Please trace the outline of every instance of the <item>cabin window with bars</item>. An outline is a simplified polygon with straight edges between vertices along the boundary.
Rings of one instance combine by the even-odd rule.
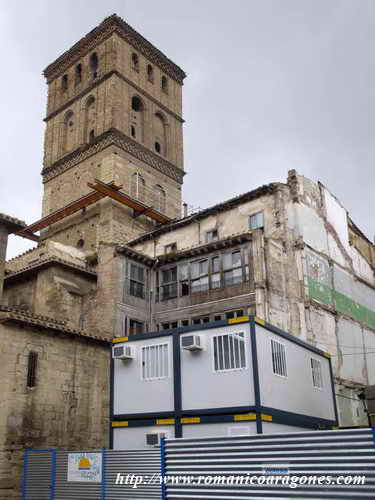
[[[166,300],[177,297],[177,265],[168,269],[161,271],[161,299]]]
[[[285,345],[275,340],[271,339],[271,343],[272,365],[274,374],[283,377],[287,377],[287,371],[286,352]]]
[[[126,277],[124,291],[124,295],[128,294],[132,296],[144,299],[145,297],[146,273],[145,268],[137,264],[128,262],[126,266]],[[125,297],[124,298],[124,302],[126,302]]]
[[[148,381],[149,380],[156,380],[166,378],[169,376],[169,344],[158,344],[156,345],[150,345],[142,347],[141,361],[142,363],[142,380]]]
[[[30,351],[28,355],[27,379],[27,386],[28,388],[32,388],[36,386],[36,376],[38,360],[38,353],[33,351]]]
[[[244,369],[246,368],[245,337],[244,332],[237,333],[234,333],[219,335],[213,337],[213,350],[214,372],[223,372]]]
[[[310,358],[312,377],[313,386],[314,388],[323,389],[323,380],[321,362],[318,360],[314,358]]]

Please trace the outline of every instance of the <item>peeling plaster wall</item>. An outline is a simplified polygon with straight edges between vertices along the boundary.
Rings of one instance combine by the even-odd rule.
[[[301,330],[305,328],[307,339],[318,347],[332,354],[336,382],[336,389],[341,425],[366,425],[367,418],[358,395],[365,385],[372,383],[375,372],[372,367],[374,363],[375,339],[375,280],[372,256],[372,245],[358,232],[354,235],[346,209],[323,185],[314,183],[291,171],[288,180],[291,195],[287,208],[288,219],[287,226],[292,232],[295,245],[303,248],[303,290],[301,295],[305,302],[304,312],[300,312],[305,318],[305,326],[301,320]]]

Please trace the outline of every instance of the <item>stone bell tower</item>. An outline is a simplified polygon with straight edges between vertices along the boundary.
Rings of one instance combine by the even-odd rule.
[[[130,201],[128,206],[107,197],[93,203],[47,227],[41,233],[42,239],[50,239],[89,251],[94,250],[100,242],[122,243],[154,227],[157,222],[148,216],[151,208],[167,220],[179,217],[181,212],[181,188],[183,180],[182,85],[186,75],[181,69],[119,17],[113,14],[49,65],[44,72],[48,86],[48,100],[46,121],[44,167],[42,172],[44,187],[43,218],[88,195],[96,181],[116,185],[130,200],[138,200],[143,208],[135,210]]]

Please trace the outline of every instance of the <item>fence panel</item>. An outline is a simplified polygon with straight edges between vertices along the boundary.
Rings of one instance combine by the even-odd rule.
[[[25,452],[24,463],[23,496],[23,500],[53,500],[54,488],[54,470],[55,450],[29,450]],[[24,495],[27,490],[27,497]]]
[[[106,471],[105,477],[106,485],[106,500],[131,500],[140,499],[144,500],[153,499],[160,499],[161,490],[160,481],[160,452],[157,448],[150,450],[124,451],[119,450],[107,452]],[[143,478],[143,483],[134,488],[135,481],[133,477],[133,484],[129,484],[131,475],[138,476]],[[115,484],[119,473],[124,477],[123,484]],[[124,483],[128,478],[128,484]]]
[[[148,450],[122,451],[121,450],[111,451],[105,450],[93,452],[75,451],[74,452],[49,450],[31,451],[25,451],[23,490],[23,500],[120,500],[159,499],[161,494],[160,477],[160,451],[156,448]],[[102,482],[88,482],[68,481],[68,465],[69,453],[98,453],[102,455]],[[122,476],[122,481],[118,479],[118,475]]]
[[[81,482],[68,482],[68,458],[70,451],[62,451],[57,452],[56,461],[56,478],[55,495],[54,500],[102,500],[102,487],[101,483]],[[100,451],[96,451],[95,453],[103,453]],[[80,453],[78,452],[71,452],[72,453]]]
[[[350,430],[321,431],[214,438],[200,438],[165,440],[165,464],[168,481],[166,492],[166,499],[200,499],[231,500],[280,498],[297,499],[375,499],[375,460],[374,433],[370,428]],[[294,488],[280,484],[249,484],[250,478],[262,476],[269,480],[272,468],[282,470],[281,474],[300,477],[305,476],[331,476],[331,484],[301,484]],[[345,485],[335,484],[339,476],[365,476],[366,483],[362,485],[357,484]],[[177,484],[171,482],[173,477],[180,476]]]

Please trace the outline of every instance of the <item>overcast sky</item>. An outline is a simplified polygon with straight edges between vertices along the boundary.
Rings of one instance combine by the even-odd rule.
[[[46,91],[42,69],[110,14],[117,13],[188,73],[184,86],[185,148],[185,167],[188,173],[185,178],[184,198],[189,204],[203,208],[272,181],[285,182],[288,170],[293,169],[326,185],[341,201],[359,227],[372,239],[375,232],[374,209],[375,156],[375,0],[185,0],[63,0],[0,0],[0,39],[2,58],[0,86],[2,102],[0,189],[0,211],[32,223],[40,217],[42,193],[41,175]],[[7,257],[13,256],[30,247],[31,242],[12,236]]]

